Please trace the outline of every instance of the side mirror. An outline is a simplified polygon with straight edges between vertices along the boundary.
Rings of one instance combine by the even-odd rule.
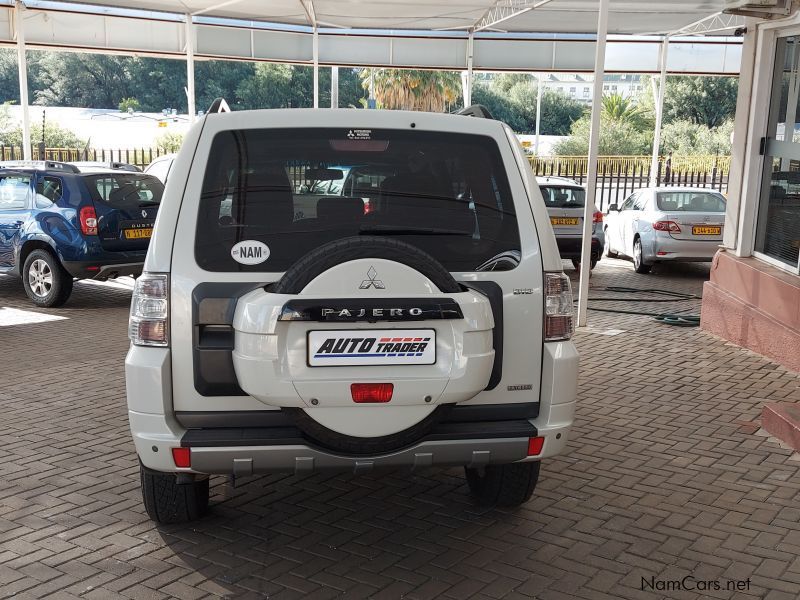
[[[610,204],[608,208],[608,213],[613,212],[611,211],[619,212],[619,208],[617,204]]]

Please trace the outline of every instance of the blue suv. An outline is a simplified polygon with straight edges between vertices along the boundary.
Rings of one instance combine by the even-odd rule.
[[[35,304],[44,308],[64,305],[71,293],[74,279],[106,280],[120,276],[140,275],[164,187],[158,178],[115,165],[108,167],[87,164],[81,165],[47,161],[0,162],[0,272],[21,276],[26,293]]]

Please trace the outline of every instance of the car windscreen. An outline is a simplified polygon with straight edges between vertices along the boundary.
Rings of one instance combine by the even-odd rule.
[[[497,255],[520,248],[519,234],[510,187],[496,142],[485,136],[404,130],[303,129],[235,130],[219,133],[214,137],[204,177],[196,228],[195,255],[198,265],[209,271],[284,272],[306,253],[331,241],[353,236],[380,236],[396,238],[416,246],[432,255],[450,271],[473,271]],[[241,242],[258,242],[267,248],[259,261],[233,257],[234,247]],[[329,179],[335,188],[345,177],[353,181],[322,196],[308,193],[320,180]]]
[[[726,202],[723,196],[717,193],[709,192],[687,191],[675,191],[671,192],[659,192],[657,195],[657,208],[662,211],[669,212],[717,212],[724,213],[726,210]]]
[[[109,173],[85,175],[84,178],[94,203],[99,202],[116,209],[133,208],[159,205],[164,189],[163,183],[155,177],[145,174],[137,174],[126,172]]]
[[[541,191],[547,208],[582,208],[585,206],[586,194],[584,188],[557,186],[540,186]]]

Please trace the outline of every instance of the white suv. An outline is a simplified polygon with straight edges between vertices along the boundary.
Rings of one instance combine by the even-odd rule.
[[[165,523],[197,519],[208,508],[209,474],[243,476],[280,470],[301,473],[330,468],[362,473],[382,467],[417,469],[433,466],[464,466],[469,488],[482,504],[516,506],[529,499],[537,482],[540,460],[563,452],[573,419],[579,359],[573,343],[573,302],[542,196],[513,132],[498,121],[465,116],[383,111],[290,109],[208,114],[190,131],[171,170],[143,273],[136,283],[130,316],[131,347],[125,364],[130,425],[140,461],[143,499],[150,518]],[[320,196],[312,219],[295,209],[312,182],[341,179],[344,165],[375,175],[353,195]]]

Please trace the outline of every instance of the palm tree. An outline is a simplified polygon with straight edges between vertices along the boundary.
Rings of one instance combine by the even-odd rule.
[[[364,90],[369,88],[371,75],[373,76],[375,97],[381,106],[388,109],[416,110],[432,112],[443,112],[458,99],[461,89],[460,74],[452,71],[439,71],[378,68],[374,69],[363,69],[360,73]]]
[[[646,112],[631,99],[618,94],[603,95],[602,102],[602,118],[606,120],[613,121],[630,125],[639,130],[645,129],[648,125],[648,118]]]

